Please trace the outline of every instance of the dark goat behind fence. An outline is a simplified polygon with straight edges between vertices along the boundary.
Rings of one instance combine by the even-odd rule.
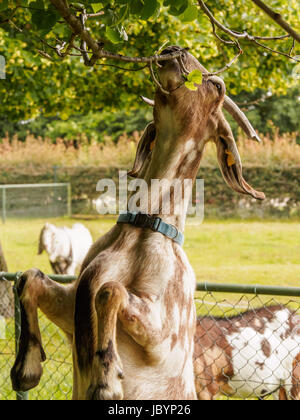
[[[196,387],[199,399],[216,399],[220,398],[257,399],[267,398],[286,399],[300,399],[300,289],[228,285],[199,284],[195,299],[198,314],[197,329],[195,337],[195,356],[194,360]],[[72,399],[72,362],[71,349],[67,340],[57,327],[40,314],[41,333],[47,360],[44,365],[44,375],[39,386],[28,393],[17,395],[18,399],[51,400],[59,400]],[[12,389],[10,379],[10,371],[15,359],[15,351],[20,331],[19,302],[15,300],[15,318],[0,316],[0,400],[8,400],[17,399]],[[70,283],[75,278],[63,276],[50,276],[61,283]],[[21,273],[6,275],[8,285],[17,280]],[[0,307],[7,297],[0,295]],[[5,273],[0,273],[0,279],[5,277]]]

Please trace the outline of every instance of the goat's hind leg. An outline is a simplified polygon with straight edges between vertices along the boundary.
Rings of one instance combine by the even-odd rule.
[[[38,270],[33,269],[28,271],[21,276],[17,286],[17,290],[20,301],[21,313],[21,333],[19,345],[19,350],[13,367],[11,373],[12,386],[15,391],[27,391],[37,386],[41,378],[43,372],[42,363],[46,360],[46,356],[42,346],[42,342],[38,320],[38,307],[42,310],[48,318],[63,329],[65,333],[72,335],[73,331],[73,322],[74,304],[72,305],[72,297],[69,289],[52,281]]]

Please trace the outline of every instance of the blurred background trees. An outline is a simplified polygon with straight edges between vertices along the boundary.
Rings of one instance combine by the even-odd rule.
[[[153,96],[154,87],[147,69],[137,72],[125,71],[109,66],[121,63],[111,60],[99,60],[94,67],[85,67],[79,51],[73,50],[73,56],[57,57],[56,48],[65,53],[71,34],[70,29],[49,0],[2,0],[0,7],[0,52],[6,59],[6,80],[1,80],[0,86],[1,102],[1,135],[5,131],[14,132],[10,122],[26,121],[40,117],[51,118],[37,123],[48,135],[53,123],[53,134],[58,129],[63,133],[67,125],[57,123],[58,119],[69,122],[67,133],[81,128],[80,117],[95,113],[97,122],[106,130],[106,121],[112,122],[106,111],[110,114],[120,110],[128,116],[130,110],[140,110],[142,106],[138,98],[141,94]],[[193,0],[118,0],[110,1],[84,0],[79,3],[70,3],[73,14],[79,17],[84,8],[88,14],[97,14],[87,22],[94,39],[102,43],[106,50],[134,57],[153,55],[166,43],[188,47],[211,72],[221,68],[237,54],[233,45],[220,42],[213,34],[210,21]],[[228,72],[223,73],[229,94],[236,96],[242,102],[250,102],[264,96],[273,94],[258,106],[256,111],[251,111],[261,131],[266,130],[266,121],[276,108],[276,122],[283,130],[289,124],[289,131],[295,129],[294,117],[282,124],[281,105],[277,106],[279,96],[284,95],[284,103],[290,102],[293,106],[300,106],[296,99],[300,94],[295,88],[298,82],[297,62],[257,46],[246,39],[239,41],[244,53]],[[210,0],[205,2],[218,20],[231,29],[265,37],[283,36],[285,32],[249,0],[222,0],[217,2]],[[282,15],[296,30],[299,25],[299,7],[297,0],[272,0],[267,3]],[[264,42],[268,47],[283,53],[290,51],[292,56],[299,55],[299,45],[290,38]],[[22,133],[29,128],[35,130],[35,124],[14,127]],[[125,68],[136,69],[142,65],[122,63]],[[122,114],[117,113],[113,125],[117,125]],[[222,38],[229,39],[221,33]],[[124,117],[124,128],[127,123]]]

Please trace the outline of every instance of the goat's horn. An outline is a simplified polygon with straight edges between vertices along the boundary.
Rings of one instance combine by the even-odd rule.
[[[225,96],[224,107],[231,115],[241,127],[248,137],[255,141],[260,142],[261,142],[261,140],[250,122],[242,110],[227,96]]]
[[[155,101],[150,99],[143,96],[141,96],[141,99],[147,104],[153,107],[155,106]]]

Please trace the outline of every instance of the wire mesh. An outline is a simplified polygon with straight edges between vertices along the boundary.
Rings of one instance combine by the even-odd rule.
[[[291,298],[287,295],[281,296],[271,296],[255,294],[246,294],[227,292],[210,292],[208,286],[206,291],[196,292],[195,299],[198,318],[195,339],[194,366],[198,399],[300,399],[300,298],[296,297]],[[43,344],[47,359],[43,366],[44,372],[39,386],[29,392],[29,400],[65,400],[71,398],[73,377],[71,348],[65,335],[40,312],[39,321]],[[12,282],[0,281],[0,308],[3,312],[0,316],[0,400],[16,400],[16,395],[11,388],[10,371],[15,360],[16,335],[14,314],[11,310],[15,303],[12,292]],[[66,278],[55,276],[56,280],[66,284]],[[15,310],[18,331],[20,321]],[[8,311],[6,302],[11,302]]]
[[[2,215],[2,219],[8,218],[13,218],[28,217],[33,218],[38,217],[42,214],[46,217],[57,217],[66,215],[69,211],[69,193],[67,184],[50,184],[30,185],[26,185],[10,186],[0,186],[0,206]]]
[[[15,336],[14,313],[14,298],[12,288],[12,283],[4,280],[0,280],[0,400],[15,399],[15,395],[11,388],[10,379],[10,373],[11,361],[14,360],[15,354]]]
[[[198,293],[196,299],[196,305],[198,314],[194,358],[196,390],[199,399],[203,400],[220,399],[300,399],[300,298],[289,298],[285,296],[239,295],[227,293],[208,292]]]

